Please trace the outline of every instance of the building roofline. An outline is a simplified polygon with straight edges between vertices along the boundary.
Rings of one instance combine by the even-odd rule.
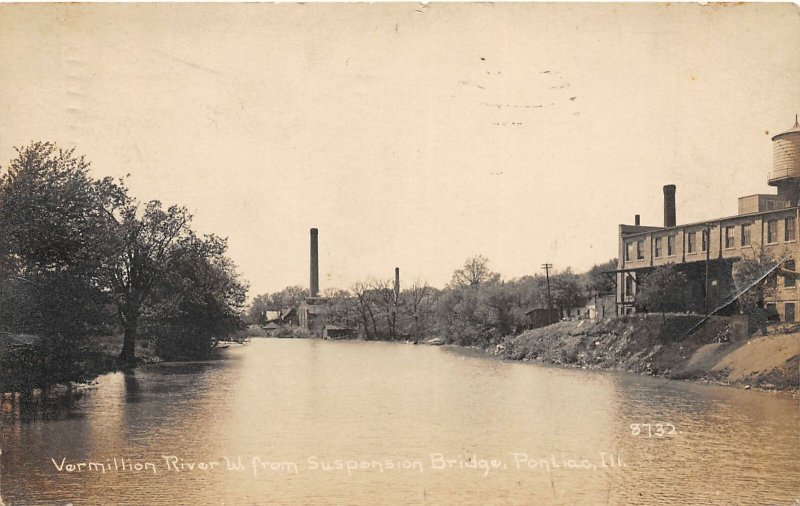
[[[755,194],[745,195],[738,198],[738,200],[740,200],[744,198],[755,197],[759,197],[763,196],[768,197],[773,197],[780,198],[780,196],[776,193],[757,193]]]
[[[629,238],[642,235],[647,235],[656,232],[667,232],[684,228],[689,227],[701,226],[711,222],[712,225],[716,222],[720,222],[744,218],[755,217],[761,215],[765,215],[775,213],[779,213],[793,210],[797,212],[800,206],[793,206],[787,208],[735,215],[726,217],[718,218],[683,224],[668,228],[660,228],[653,230],[632,233],[622,235],[626,238]]]

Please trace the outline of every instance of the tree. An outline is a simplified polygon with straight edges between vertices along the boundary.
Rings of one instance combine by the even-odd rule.
[[[405,333],[412,335],[416,339],[428,334],[429,329],[428,323],[431,313],[431,308],[434,290],[425,282],[416,281],[401,292],[401,312],[402,318],[405,323]]]
[[[253,323],[262,324],[266,322],[266,315],[267,311],[280,311],[287,308],[297,307],[308,295],[308,290],[301,286],[300,285],[289,286],[278,292],[260,294],[254,298],[248,310],[248,318]]]
[[[686,274],[674,265],[670,264],[657,267],[647,274],[639,284],[636,295],[636,306],[651,312],[682,312],[687,310],[688,292],[688,279]]]
[[[278,292],[271,294],[270,297],[269,309],[278,311],[285,308],[295,307],[309,295],[309,293],[307,289],[299,285],[295,285],[293,286],[289,286]]]
[[[358,318],[364,330],[364,335],[367,340],[379,337],[374,307],[375,294],[371,282],[357,282],[352,287],[350,291],[356,298],[356,310],[358,314]]]
[[[484,284],[497,283],[500,279],[500,274],[493,272],[489,269],[489,260],[485,257],[481,255],[477,255],[466,260],[463,267],[454,271],[450,284],[451,287],[476,287]]]
[[[372,283],[372,290],[374,295],[373,300],[378,310],[386,321],[389,340],[396,340],[398,336],[397,333],[397,318],[398,306],[400,302],[400,296],[391,280],[379,280]]]
[[[241,327],[241,316],[247,288],[238,278],[235,267],[225,255],[227,248],[227,241],[214,235],[199,238],[191,234],[174,244],[167,274],[154,288],[149,306],[143,314],[143,320],[156,342],[156,350],[160,357],[170,359],[201,358],[208,354],[212,346],[219,338],[228,336]]]
[[[599,294],[604,294],[613,293],[615,288],[613,277],[605,274],[616,270],[617,266],[617,259],[615,258],[601,264],[596,264],[586,273],[587,283],[590,289]]]
[[[11,161],[7,173],[0,178],[0,225],[4,238],[2,254],[7,266],[13,261],[22,272],[52,272],[72,268],[91,278],[102,264],[107,251],[103,248],[108,230],[108,210],[118,207],[126,198],[126,189],[109,178],[97,181],[88,175],[90,164],[82,157],[75,156],[74,150],[63,150],[51,143],[36,142],[24,148],[15,148],[18,157]]]
[[[139,318],[156,285],[168,275],[167,268],[177,250],[173,246],[179,241],[189,236],[191,216],[185,208],[176,206],[163,209],[161,202],[155,200],[147,203],[142,212],[134,199],[127,199],[123,204],[109,214],[114,220],[109,238],[113,248],[105,269],[105,278],[117,307],[117,314],[124,328],[123,347],[119,357],[124,361],[132,363],[135,359],[134,345],[138,331]]]
[[[551,276],[552,294],[553,302],[557,308],[563,309],[581,306],[585,304],[587,295],[580,281],[580,277],[572,272],[568,267],[565,271]]]
[[[185,208],[174,206],[164,209],[160,201],[152,201],[141,207],[128,193],[123,181],[109,178],[95,179],[89,175],[89,163],[71,150],[63,150],[51,143],[36,142],[17,150],[17,155],[0,179],[0,230],[5,240],[0,242],[0,297],[6,309],[0,312],[0,326],[31,332],[52,340],[54,349],[77,348],[89,333],[107,332],[112,306],[124,330],[124,342],[120,358],[128,362],[135,360],[134,346],[141,315],[158,313],[177,322],[191,307],[200,308],[191,319],[181,320],[186,329],[200,322],[211,332],[219,332],[238,323],[245,287],[238,279],[233,266],[225,256],[226,241],[212,236],[199,240],[189,228],[191,217]],[[183,297],[174,305],[165,304],[168,293],[182,293]],[[79,360],[74,352],[67,361],[63,352],[61,363],[68,364]],[[9,280],[22,280],[24,287],[9,282]],[[168,307],[176,313],[167,314]]]
[[[462,345],[473,345],[479,343],[484,336],[481,320],[477,315],[479,300],[479,289],[470,287],[451,287],[442,292],[436,303],[436,314],[438,330],[444,334],[450,342]]]
[[[764,303],[765,299],[775,295],[777,287],[777,278],[774,271],[780,262],[771,256],[763,248],[751,258],[743,258],[732,265],[732,272],[736,293],[742,312],[748,315],[750,326],[758,329],[763,335],[767,334],[766,322],[767,318],[764,309]]]
[[[256,324],[262,324],[266,323],[266,313],[271,307],[270,295],[267,293],[255,296],[248,309],[248,317],[250,322]]]
[[[7,374],[13,366],[16,376],[25,377],[27,386],[39,386],[66,381],[81,381],[89,378],[77,365],[87,354],[87,335],[108,332],[110,320],[100,274],[105,256],[107,223],[106,209],[115,206],[125,194],[121,187],[108,178],[98,181],[89,176],[89,163],[71,150],[64,150],[51,143],[36,142],[22,148],[15,148],[17,154],[0,178],[0,279],[0,326],[4,331],[35,334],[41,338],[34,353],[27,354],[15,364],[4,364],[0,368]]]
[[[359,323],[359,315],[357,307],[357,299],[346,290],[334,289],[326,289],[324,295],[325,302],[327,310],[326,315],[326,320],[328,324],[340,326],[349,329],[354,329],[358,327]]]
[[[15,280],[3,284],[5,307],[17,307],[21,309],[4,313],[5,327],[46,336],[60,336],[69,342],[84,339],[86,334],[107,325],[107,314],[103,302],[104,287],[99,277],[106,253],[107,209],[116,206],[124,197],[124,190],[108,178],[97,181],[89,176],[89,163],[71,150],[63,150],[51,143],[36,142],[22,148],[15,148],[17,155],[0,179],[0,229],[4,240],[0,242],[0,281]]]
[[[494,338],[501,337],[512,334],[514,329],[514,315],[513,308],[517,305],[518,299],[517,294],[514,293],[513,286],[506,286],[504,283],[499,285],[491,285],[483,288],[480,292],[479,302],[477,314],[480,316],[485,333],[489,336]]]

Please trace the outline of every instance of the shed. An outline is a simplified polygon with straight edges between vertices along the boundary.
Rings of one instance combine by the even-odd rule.
[[[323,329],[323,339],[343,339],[351,337],[354,333],[353,330],[345,327],[334,325],[326,325]]]

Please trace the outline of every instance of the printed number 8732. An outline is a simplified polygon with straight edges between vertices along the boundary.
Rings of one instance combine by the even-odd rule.
[[[635,423],[630,425],[631,434],[632,436],[653,438],[653,437],[660,438],[679,434],[674,425],[667,423],[647,423],[641,424]]]

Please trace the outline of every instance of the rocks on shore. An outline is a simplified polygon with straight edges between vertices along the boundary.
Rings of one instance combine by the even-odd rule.
[[[507,337],[500,343],[496,343],[487,350],[491,354],[506,359],[539,362],[576,368],[625,370],[641,374],[724,384],[741,387],[749,386],[773,390],[800,390],[800,333],[791,329],[761,337],[734,336],[731,331],[733,324],[725,317],[713,317],[691,332],[697,316],[675,314],[649,318],[644,315],[632,315],[592,321],[566,321]]]

